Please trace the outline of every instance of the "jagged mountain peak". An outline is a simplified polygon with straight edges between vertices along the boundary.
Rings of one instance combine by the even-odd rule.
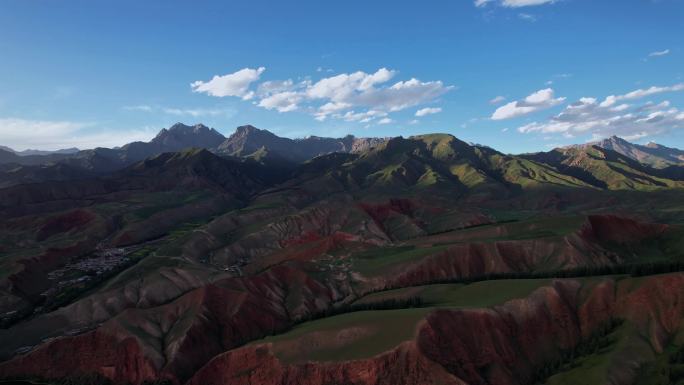
[[[575,148],[579,148],[596,147],[607,150],[611,150],[632,159],[657,168],[662,168],[674,164],[680,164],[684,163],[684,151],[673,148],[666,147],[653,142],[643,145],[632,143],[620,137],[613,135],[611,137],[598,141],[576,146],[569,146]]]
[[[320,155],[336,152],[360,152],[374,147],[386,139],[372,138],[357,138],[351,135],[340,138],[323,137],[314,135],[298,139],[292,139],[278,136],[270,131],[257,128],[251,125],[244,125],[237,128],[233,134],[218,147],[219,152],[226,154],[245,157],[251,157],[261,159],[265,156],[288,160],[293,162],[300,163]]]
[[[629,147],[635,145],[616,135],[611,136],[598,141],[589,143],[589,145],[597,145],[604,148],[609,149],[613,149],[610,147],[620,146],[624,146]]]
[[[226,138],[217,131],[202,124],[196,124],[191,126],[181,123],[177,123],[166,129],[162,129],[150,143],[154,145],[161,146],[161,150],[166,151],[175,151],[190,147],[215,148],[219,146]]]
[[[243,125],[236,128],[235,132],[228,137],[228,140],[232,139],[241,138],[270,138],[279,138],[277,135],[268,130],[264,129],[260,129],[252,125],[248,124],[249,125]]]
[[[245,134],[257,132],[270,132],[267,130],[263,130],[256,127],[250,124],[239,126],[236,129],[235,134]]]
[[[203,124],[199,123],[191,126],[180,122],[178,122],[168,128],[169,129],[164,128],[158,133],[156,137],[162,137],[166,135],[173,134],[183,134],[187,135],[191,134],[214,133],[219,133],[215,129],[207,127]]]

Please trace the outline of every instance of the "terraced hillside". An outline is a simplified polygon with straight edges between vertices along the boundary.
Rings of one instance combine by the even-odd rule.
[[[445,133],[381,141],[356,150],[326,154],[274,172],[269,163],[249,153],[223,156],[199,149],[159,154],[114,172],[72,180],[26,184],[0,189],[0,341],[0,378],[70,383],[277,384],[574,384],[591,383],[636,384],[681,382],[684,335],[684,182],[610,150],[595,147],[567,149],[522,156],[507,155],[486,147],[472,146]]]

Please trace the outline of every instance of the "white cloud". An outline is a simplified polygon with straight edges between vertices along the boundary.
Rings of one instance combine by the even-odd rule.
[[[340,111],[345,110],[353,106],[349,103],[341,102],[330,102],[323,105],[318,110],[324,113],[331,113]]]
[[[260,78],[261,74],[265,71],[265,67],[260,67],[256,69],[245,68],[233,73],[221,76],[216,75],[210,80],[206,82],[202,81],[196,81],[191,84],[193,92],[204,93],[213,96],[220,97],[231,96],[240,97],[246,100],[250,99],[254,96],[254,92],[249,90],[249,86]]]
[[[388,81],[394,76],[396,72],[381,68],[373,74],[368,74],[362,71],[358,71],[350,74],[343,74],[321,79],[310,87],[307,91],[307,96],[312,99],[329,99],[333,101],[342,101],[350,98],[360,91],[366,91],[374,85]]]
[[[391,119],[386,117],[387,118],[383,118],[378,121],[378,124],[383,124],[381,125],[388,124],[395,122]]]
[[[523,99],[525,100],[511,102],[500,107],[492,114],[491,119],[494,120],[500,120],[509,119],[529,114],[538,111],[550,108],[563,102],[565,99],[564,97],[554,98],[554,90],[550,88],[537,91]]]
[[[624,100],[633,100],[660,93],[682,91],[684,90],[684,83],[680,83],[672,86],[661,87],[657,86],[653,86],[649,88],[645,89],[638,89],[623,95],[610,95],[604,99],[604,100],[601,104],[602,107],[608,107],[614,105],[616,102]]]
[[[362,71],[358,71],[350,74],[345,73],[319,80],[306,90],[306,96],[311,99],[328,99],[334,102],[341,102],[351,104],[354,99],[373,91],[376,84],[381,84],[390,80],[397,72],[385,68],[381,68],[373,74],[369,74]]]
[[[556,2],[558,0],[475,0],[474,3],[476,7],[483,7],[492,2],[497,2],[501,6],[511,8],[517,8],[529,6],[536,6],[546,4],[551,4]]]
[[[394,112],[432,101],[452,89],[452,86],[446,86],[440,81],[435,81],[423,82],[417,79],[413,78],[407,81],[400,81],[389,87],[379,88],[370,88],[360,93],[351,96],[347,101],[355,105],[364,106]]]
[[[302,100],[303,96],[296,92],[289,91],[285,91],[271,95],[260,100],[258,106],[271,110],[271,109],[275,109],[280,112],[286,112],[293,111],[298,109],[298,103]]]
[[[425,108],[418,110],[415,114],[416,117],[421,117],[432,114],[436,114],[442,112],[442,108]]]
[[[260,84],[257,88],[257,95],[261,96],[274,94],[275,93],[283,92],[292,90],[295,86],[294,82],[290,79],[280,81],[266,81]]]
[[[98,147],[116,147],[133,141],[150,140],[157,131],[150,128],[118,130],[105,130],[97,129],[93,123],[57,121],[32,120],[17,118],[0,118],[0,136],[3,145],[19,150],[29,149],[54,150],[63,148],[76,147],[83,149]]]
[[[649,53],[648,57],[656,57],[668,55],[670,52],[669,48],[661,51],[657,51]]]
[[[502,0],[502,6],[507,7],[516,8],[530,6],[534,6],[553,3],[557,0]]]
[[[389,113],[431,102],[453,88],[445,85],[440,81],[432,81],[424,82],[414,78],[387,84],[398,72],[383,67],[372,73],[360,71],[324,77],[316,81],[306,80],[295,83],[291,79],[265,81],[258,85],[254,91],[249,91],[249,85],[258,80],[263,68],[256,70],[245,69],[219,78],[215,77],[209,83],[194,82],[193,87],[196,92],[205,92],[215,96],[236,96],[245,99],[253,96],[258,100],[253,104],[266,109],[287,112],[298,110],[307,112],[314,116],[316,120],[322,121],[331,118],[367,123],[374,120],[384,118]],[[234,79],[230,81],[231,87],[225,87],[225,77],[234,77],[241,73],[239,78],[244,80],[237,87]],[[251,71],[248,75],[243,71]]]
[[[485,5],[494,0],[475,0],[474,3],[476,7],[481,7],[485,6]]]
[[[537,21],[537,17],[531,14],[525,13],[519,13],[518,16],[521,19],[526,21],[535,22]]]
[[[346,121],[350,121],[350,122],[354,121],[363,123],[367,123],[376,118],[386,117],[387,113],[383,111],[374,110],[370,110],[363,112],[357,112],[353,111],[349,111],[342,115],[340,117]]]
[[[352,105],[348,103],[340,102],[329,102],[319,107],[318,111],[314,113],[315,119],[321,121],[326,120],[329,115],[338,113],[342,111],[346,110],[352,107]]]
[[[638,106],[623,104],[615,107],[598,102],[596,98],[583,98],[578,101],[569,105],[559,114],[544,122],[534,122],[518,128],[518,132],[525,133],[559,134],[568,137],[573,137],[579,135],[590,134],[595,137],[603,137],[614,135],[634,139],[665,132],[674,129],[684,128],[684,114],[675,108],[670,108],[669,102],[657,104],[648,103]]]
[[[499,104],[506,100],[506,97],[502,96],[497,96],[495,97],[489,101],[489,104],[494,105]]]

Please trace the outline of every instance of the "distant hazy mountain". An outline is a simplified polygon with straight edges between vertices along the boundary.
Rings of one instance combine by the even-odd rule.
[[[292,139],[280,137],[266,130],[259,129],[250,125],[238,127],[236,131],[218,147],[218,152],[224,154],[243,157],[252,157],[257,159],[268,158],[279,158],[294,162],[302,162],[317,156],[337,152],[353,153],[370,149],[386,141],[386,138],[357,138],[351,135],[340,138],[332,138],[313,136],[302,139]]]
[[[75,147],[63,149],[55,150],[46,150],[28,149],[20,151],[17,151],[9,147],[0,145],[0,150],[2,150],[14,153],[19,156],[47,155],[56,154],[72,154],[76,153],[80,151],[79,149]]]
[[[178,123],[167,129],[163,129],[149,142],[133,142],[118,148],[101,148],[72,152],[73,149],[68,149],[45,153],[37,153],[33,150],[27,150],[35,153],[22,152],[18,154],[11,150],[0,153],[0,164],[7,163],[14,163],[27,166],[48,165],[58,163],[95,172],[106,172],[115,170],[152,156],[166,152],[174,152],[189,148],[215,148],[224,141],[225,137],[213,129],[200,124],[191,126]]]
[[[645,145],[634,144],[616,136],[612,136],[600,141],[579,145],[569,146],[577,148],[587,148],[593,146],[597,146],[604,149],[611,150],[645,164],[658,168],[663,168],[672,165],[680,165],[684,164],[684,151],[675,148],[671,148],[651,142]]]

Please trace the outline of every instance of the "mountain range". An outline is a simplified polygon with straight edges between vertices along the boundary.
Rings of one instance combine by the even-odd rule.
[[[0,186],[10,186],[15,184],[51,180],[66,180],[74,178],[101,175],[123,168],[146,158],[166,152],[174,152],[189,148],[204,148],[218,155],[253,160],[278,166],[299,164],[321,155],[333,153],[364,153],[386,142],[392,138],[357,138],[351,135],[341,138],[331,138],[311,136],[303,139],[292,139],[280,137],[268,131],[248,125],[238,127],[234,133],[227,138],[214,129],[200,124],[190,126],[178,123],[167,129],[162,129],[150,142],[133,142],[118,148],[98,148],[87,150],[68,149],[53,151],[28,150],[16,152],[6,147],[0,147]],[[611,151],[649,167],[660,170],[684,164],[684,151],[652,143],[645,145],[634,144],[614,136],[601,141],[555,149],[546,153],[520,155],[524,158],[558,163],[551,166],[571,170],[566,165],[573,162],[573,152],[590,152],[594,149]],[[678,169],[670,172],[654,172],[665,176],[678,173]]]
[[[228,138],[205,126],[173,125],[148,142],[137,142],[113,149],[97,148],[72,154],[12,155],[0,167],[0,346],[0,380],[81,384],[302,384],[421,384],[469,384],[602,383],[618,384],[681,383],[684,312],[684,165],[675,161],[678,149],[635,145],[618,138],[531,154],[509,155],[444,134],[383,138],[282,138],[251,126],[241,126]],[[648,163],[639,158],[645,147],[651,150]],[[38,157],[45,159],[28,165],[17,162]]]
[[[41,153],[31,150],[16,152],[6,147],[0,149],[0,186],[48,180],[65,180],[78,175],[86,177],[105,174],[123,168],[146,158],[166,152],[173,152],[191,148],[204,148],[221,155],[255,159],[262,162],[287,163],[300,163],[319,155],[335,152],[356,152],[368,149],[386,140],[382,138],[356,138],[350,135],[343,138],[325,138],[312,136],[304,139],[292,139],[279,137],[265,130],[261,130],[249,125],[238,127],[234,134],[227,138],[214,129],[200,124],[189,126],[178,123],[167,129],[162,129],[150,142],[132,142],[118,148],[98,148],[87,150],[68,149]]]

